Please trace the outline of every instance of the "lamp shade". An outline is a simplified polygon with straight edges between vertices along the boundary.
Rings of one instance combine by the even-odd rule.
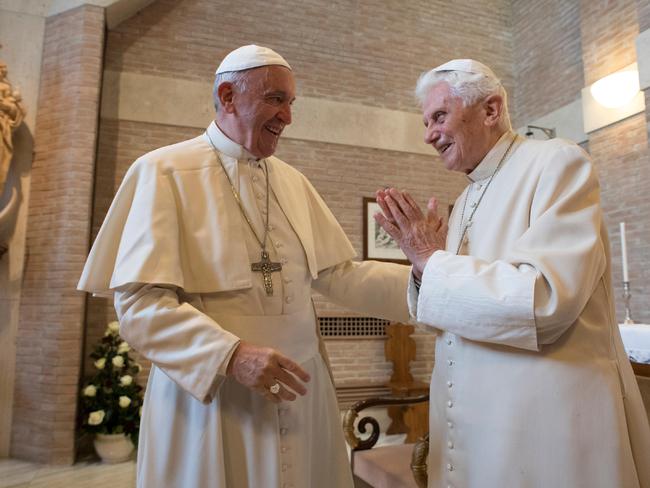
[[[632,100],[640,90],[639,79],[639,74],[637,70],[627,70],[613,73],[595,82],[591,87],[591,94],[598,103],[607,108],[618,108],[624,106]]]

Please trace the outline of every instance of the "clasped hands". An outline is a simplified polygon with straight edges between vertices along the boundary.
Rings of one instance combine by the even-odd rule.
[[[397,243],[413,265],[413,271],[416,277],[420,278],[428,260],[435,251],[445,249],[448,226],[438,214],[438,204],[435,198],[430,199],[427,206],[427,215],[423,213],[409,194],[392,188],[376,191],[376,198],[382,212],[374,215],[376,221]],[[296,394],[305,395],[307,390],[304,384],[310,380],[309,374],[296,363],[276,350],[268,347],[261,347],[242,341],[233,354],[227,368],[227,375],[234,377],[240,384],[258,393],[274,403],[296,400]]]
[[[242,341],[237,347],[232,356],[227,369],[227,375],[234,377],[240,384],[258,393],[274,403],[279,403],[283,401],[292,401],[296,399],[296,394],[305,395],[307,391],[304,384],[310,380],[309,374],[296,363],[272,348],[258,346]],[[276,393],[271,392],[271,387],[279,388]]]
[[[448,226],[438,214],[438,201],[432,197],[428,202],[426,216],[420,209],[412,197],[407,192],[401,192],[394,188],[388,188],[376,191],[376,198],[382,212],[374,215],[375,220],[396,242],[413,265],[413,273],[419,280],[430,256],[436,251],[445,249],[448,230]]]

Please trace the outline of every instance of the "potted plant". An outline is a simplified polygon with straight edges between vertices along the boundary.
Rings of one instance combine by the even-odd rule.
[[[109,324],[103,337],[95,347],[90,356],[94,360],[95,374],[81,389],[82,430],[95,434],[94,444],[97,452],[104,462],[115,463],[128,460],[138,439],[141,409],[143,400],[142,389],[135,379],[141,368],[129,355],[130,346],[119,337],[119,323],[115,321]]]

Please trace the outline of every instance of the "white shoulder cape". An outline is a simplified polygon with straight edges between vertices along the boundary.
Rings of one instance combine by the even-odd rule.
[[[128,170],[93,245],[77,288],[99,295],[110,295],[114,289],[129,283],[154,283],[178,286],[189,293],[205,293],[248,288],[252,283],[250,264],[244,243],[244,221],[231,192],[227,178],[205,135],[157,150],[140,157]],[[316,278],[319,271],[353,258],[356,253],[333,215],[311,184],[301,173],[277,158],[267,158],[271,187],[292,227],[301,241],[312,277]]]

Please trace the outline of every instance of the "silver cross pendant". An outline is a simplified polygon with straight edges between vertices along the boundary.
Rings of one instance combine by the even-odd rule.
[[[282,270],[282,264],[278,262],[272,262],[269,257],[267,250],[262,250],[261,257],[261,261],[251,264],[251,270],[255,272],[261,272],[263,277],[264,286],[267,296],[272,296],[273,294],[272,272],[278,272]]]

